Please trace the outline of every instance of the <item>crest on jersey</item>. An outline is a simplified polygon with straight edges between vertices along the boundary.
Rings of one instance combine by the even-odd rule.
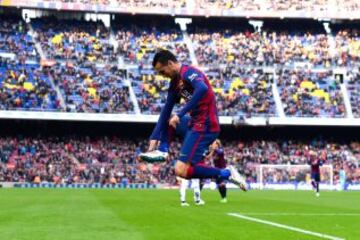
[[[192,81],[198,77],[198,74],[196,73],[194,73],[192,74],[187,78],[191,81]]]

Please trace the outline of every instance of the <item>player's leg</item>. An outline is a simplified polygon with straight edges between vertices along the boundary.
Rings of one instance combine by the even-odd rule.
[[[176,127],[176,129],[175,130],[172,126],[168,126],[167,131],[165,131],[161,132],[159,149],[160,151],[167,152],[169,148],[170,143],[172,142],[176,134],[177,135],[183,138],[184,138],[189,128],[190,117],[186,115],[181,118],[179,123]]]
[[[165,161],[168,156],[169,145],[176,135],[178,135],[184,138],[188,129],[190,118],[189,116],[185,116],[181,118],[179,123],[175,129],[169,125],[166,131],[162,131],[160,135],[160,143],[157,149],[153,151],[140,154],[140,158],[144,161],[148,162],[152,162]]]
[[[189,130],[186,135],[182,146],[180,152],[179,160],[175,163],[175,171],[177,175],[188,179],[195,178],[218,178],[221,174],[221,169],[211,167],[203,164],[199,164],[203,157],[203,153],[208,146],[212,141],[212,139],[216,138],[218,134],[212,134],[197,132]],[[224,178],[230,176],[230,171],[223,171]]]
[[[319,196],[320,195],[319,190],[320,176],[320,175],[318,172],[315,176],[316,188],[316,196]]]
[[[226,203],[227,201],[227,195],[226,182],[223,180],[220,179],[216,181],[220,195],[221,195],[221,201],[222,203]]]
[[[189,206],[189,205],[186,201],[186,192],[189,182],[188,180],[183,178],[179,178],[180,182],[180,196],[181,206]]]
[[[207,165],[201,162],[203,158],[203,154],[209,146],[217,137],[219,133],[205,133],[189,130],[186,135],[180,152],[180,156],[178,160],[175,165],[175,172],[177,176],[183,177],[189,179],[194,178],[198,178],[202,179],[207,178],[212,178],[217,179],[219,178],[231,181],[238,185],[242,190],[246,191],[246,187],[244,179],[240,175],[235,168],[230,166],[229,169],[221,169]]]
[[[204,205],[205,203],[201,198],[200,183],[200,179],[191,179],[191,187],[193,188],[194,194],[194,200],[196,205]]]
[[[311,173],[311,185],[312,185],[314,192],[316,189],[315,174],[313,173]]]

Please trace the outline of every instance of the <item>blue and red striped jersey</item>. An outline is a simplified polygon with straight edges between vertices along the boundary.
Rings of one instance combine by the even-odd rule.
[[[194,131],[207,132],[220,132],[220,128],[216,105],[215,96],[209,81],[203,72],[189,65],[181,65],[180,76],[171,80],[167,98],[165,105],[162,109],[159,120],[150,137],[150,139],[160,140],[160,133],[165,130],[168,124],[168,121],[175,103],[179,103],[182,97],[186,103],[183,107],[177,114],[180,118],[189,112],[191,117],[190,126]]]
[[[188,112],[190,112],[191,120],[191,125],[194,131],[200,131],[219,132],[220,128],[216,105],[216,99],[211,85],[208,79],[204,73],[194,67],[187,65],[182,65],[180,72],[180,79],[172,80],[169,91],[174,91],[174,92],[178,99],[182,98],[185,100],[186,104],[177,114],[180,118]],[[202,94],[197,99],[196,92],[197,88],[202,90]]]

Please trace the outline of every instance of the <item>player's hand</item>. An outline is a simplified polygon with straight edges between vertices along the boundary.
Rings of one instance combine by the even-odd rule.
[[[148,151],[150,151],[148,152],[156,150],[159,144],[159,141],[157,140],[150,140],[149,145]]]
[[[173,115],[170,120],[169,123],[169,125],[173,127],[174,128],[176,128],[177,125],[180,121],[179,117],[177,115]]]

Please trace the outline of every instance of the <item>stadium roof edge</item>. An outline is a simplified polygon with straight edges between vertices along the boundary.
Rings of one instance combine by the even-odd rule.
[[[304,10],[292,11],[270,11],[266,10],[248,11],[243,11],[236,9],[213,9],[191,8],[165,8],[161,7],[147,8],[126,8],[112,5],[92,4],[74,3],[50,2],[46,2],[38,0],[14,0],[2,1],[0,0],[0,7],[11,7],[19,9],[38,9],[60,11],[84,12],[93,13],[124,14],[135,14],[158,15],[183,16],[204,17],[228,17],[251,18],[278,18],[283,19],[287,18],[310,19],[320,20],[324,19],[353,20],[360,19],[360,16],[357,11],[311,11]]]

